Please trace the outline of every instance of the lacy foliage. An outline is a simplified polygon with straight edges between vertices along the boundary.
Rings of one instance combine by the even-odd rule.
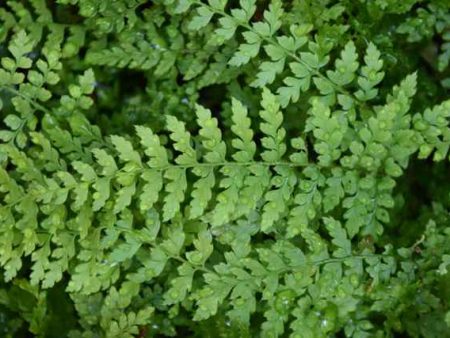
[[[402,333],[414,337],[444,337],[450,331],[450,248],[448,163],[450,142],[449,58],[450,10],[447,1],[278,1],[173,0],[145,1],[60,0],[51,5],[45,0],[23,0],[0,4],[0,99],[3,124],[0,130],[0,333],[6,337],[22,337],[27,331],[39,337],[150,337],[159,336],[282,337],[391,337]]]

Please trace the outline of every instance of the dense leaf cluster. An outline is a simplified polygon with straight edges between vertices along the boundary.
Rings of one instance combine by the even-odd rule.
[[[446,0],[269,0],[55,0],[11,0],[0,3],[0,102],[2,121],[0,134],[0,337],[147,337],[179,336],[184,337],[450,337],[450,185],[448,180],[450,137],[450,3]]]

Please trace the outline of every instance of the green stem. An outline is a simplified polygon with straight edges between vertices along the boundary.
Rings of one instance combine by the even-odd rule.
[[[217,167],[224,167],[228,166],[233,167],[239,167],[262,166],[273,167],[277,166],[298,167],[303,167],[306,165],[290,162],[273,162],[253,161],[248,162],[227,162],[205,163],[183,164],[171,164],[164,167],[156,168],[149,168],[151,169],[161,171],[165,171],[172,168],[187,169],[198,167],[208,167],[212,168]]]
[[[0,86],[0,90],[5,90],[9,92],[14,95],[18,96],[24,99],[25,100],[38,110],[39,110],[47,114],[51,114],[50,110],[49,110],[40,104],[36,102],[30,98],[19,91],[9,86]]]

